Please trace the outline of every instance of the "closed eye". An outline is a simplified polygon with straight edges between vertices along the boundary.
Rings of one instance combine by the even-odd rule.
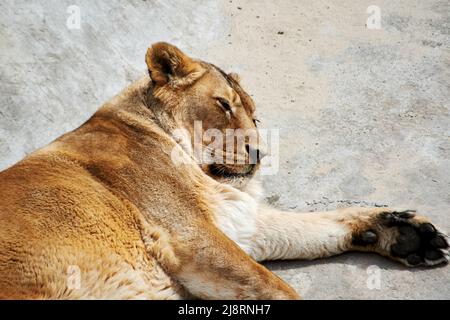
[[[225,99],[221,98],[217,98],[217,101],[222,108],[226,110],[224,111],[230,112],[232,111],[231,108],[230,104]]]

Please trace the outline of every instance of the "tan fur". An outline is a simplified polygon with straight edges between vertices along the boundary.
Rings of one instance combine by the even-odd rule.
[[[304,258],[310,259],[357,249],[351,245],[351,236],[360,228],[372,227],[377,224],[378,209],[364,209],[363,219],[356,211],[302,215],[275,212],[258,206],[259,188],[251,168],[242,164],[224,165],[220,169],[235,175],[233,179],[218,175],[207,166],[198,164],[188,152],[190,141],[181,143],[172,133],[178,128],[193,135],[195,120],[202,120],[206,128],[217,128],[224,132],[226,128],[253,129],[255,105],[239,84],[237,75],[227,76],[210,64],[189,58],[177,48],[165,43],[158,43],[149,48],[146,58],[150,76],[136,82],[101,107],[95,115],[79,128],[61,137],[48,146],[38,150],[10,168],[0,173],[0,297],[6,299],[174,299],[196,297],[202,298],[253,299],[290,299],[299,297],[287,284],[254,260]],[[80,287],[73,288],[68,285],[68,271],[73,265],[80,271]],[[187,161],[179,166],[170,157],[175,147],[186,156]],[[219,98],[228,100],[233,114],[229,116],[218,103]],[[382,246],[388,247],[394,235],[383,236]],[[248,157],[245,150],[235,150],[235,155],[242,154]]]

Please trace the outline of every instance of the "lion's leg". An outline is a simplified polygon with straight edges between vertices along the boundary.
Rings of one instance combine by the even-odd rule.
[[[148,252],[153,256],[157,257],[158,262],[163,265],[165,270],[193,296],[204,299],[299,299],[297,293],[287,284],[263,266],[256,262],[244,252],[211,223],[199,219],[178,232],[171,238],[164,239],[163,232],[155,232],[148,228],[144,232],[144,239]]]
[[[282,259],[314,259],[339,254],[346,251],[366,251],[375,252],[410,266],[414,265],[433,265],[448,261],[448,254],[449,244],[446,236],[441,233],[425,218],[416,216],[410,211],[397,211],[387,208],[348,208],[325,212],[302,213],[282,212],[273,209],[265,208],[260,211],[257,218],[257,229],[250,254],[258,261]]]
[[[205,222],[197,226],[195,234],[184,239],[181,246],[176,247],[175,253],[180,261],[180,270],[175,274],[177,278],[189,292],[200,298],[211,299],[299,299],[298,295],[292,288],[271,272],[251,258],[212,224]]]

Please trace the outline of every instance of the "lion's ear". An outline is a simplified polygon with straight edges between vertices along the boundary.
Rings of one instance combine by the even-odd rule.
[[[154,44],[147,50],[146,61],[149,72],[151,78],[157,85],[161,86],[169,83],[174,86],[182,86],[190,84],[201,76],[205,71],[203,67],[197,62],[186,55],[176,47],[164,42],[159,42]]]

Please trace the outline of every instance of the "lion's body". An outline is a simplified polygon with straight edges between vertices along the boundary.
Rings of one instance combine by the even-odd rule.
[[[68,134],[52,144],[38,151],[0,174],[0,256],[0,293],[3,297],[20,298],[62,298],[74,296],[100,298],[153,297],[161,298],[177,294],[170,289],[171,279],[162,270],[158,262],[147,250],[143,241],[136,208],[125,193],[119,194],[112,184],[122,184],[113,175],[128,171],[131,179],[135,180],[133,170],[143,169],[136,176],[153,175],[155,183],[162,180],[159,160],[148,161],[154,168],[148,172],[148,167],[133,166],[133,157],[127,145],[132,142],[114,124],[101,118],[92,120],[77,131]],[[71,268],[80,269],[82,292],[68,289]],[[158,194],[156,189],[152,195],[155,207],[171,209],[169,195]],[[144,186],[145,190],[154,190],[154,185]],[[111,175],[107,177],[101,176],[109,170]],[[159,199],[170,203],[156,203]],[[29,275],[40,275],[33,279]]]
[[[170,158],[175,142],[155,125],[151,125],[151,114],[146,114],[145,104],[138,107],[150,80],[146,78],[137,82],[102,108],[96,115],[80,128],[62,137],[48,146],[37,151],[12,167],[0,173],[0,259],[0,295],[5,298],[149,298],[157,299],[186,297],[186,293],[166,271],[178,267],[179,262],[173,255],[169,234],[181,234],[185,231],[176,229],[183,218],[183,228],[189,227],[189,219],[199,218],[225,224],[231,235],[242,232],[239,226],[252,232],[253,221],[244,218],[248,212],[250,217],[256,213],[256,201],[251,195],[216,182],[201,171],[195,163],[175,166]],[[71,270],[80,270],[80,289],[70,288],[74,275]],[[141,122],[145,134],[126,128],[129,121]],[[241,215],[226,222],[223,208],[232,215],[234,210]],[[126,112],[128,105],[132,105],[134,110],[139,109],[145,115]],[[146,212],[146,221],[143,220],[142,210]],[[122,114],[114,118],[119,110]],[[29,275],[40,275],[31,279]]]
[[[192,159],[180,165],[173,164],[172,153],[174,149],[185,152],[165,128],[170,123],[162,123],[157,111],[149,109],[146,100],[151,81],[146,76],[105,104],[91,119],[78,129],[63,136],[0,174],[0,298],[47,299],[81,298],[122,299],[174,299],[195,296],[203,298],[296,298],[296,294],[290,287],[254,260],[297,258],[311,259],[356,249],[377,251],[385,255],[399,232],[377,230],[378,236],[384,235],[376,246],[354,247],[351,239],[359,229],[375,229],[380,225],[374,217],[382,213],[380,209],[364,209],[298,216],[263,210],[258,204],[260,192],[254,177],[239,187],[211,177]],[[153,71],[153,80],[159,78]],[[148,61],[150,71],[154,66]],[[240,93],[244,104],[246,97]],[[159,93],[160,100],[166,94]]]

